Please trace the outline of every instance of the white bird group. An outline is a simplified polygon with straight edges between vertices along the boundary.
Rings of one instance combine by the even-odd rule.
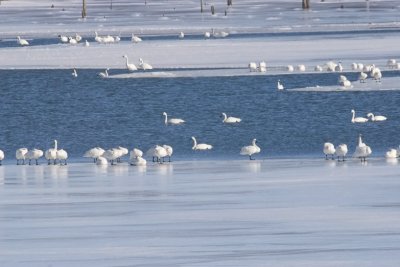
[[[265,61],[261,61],[257,66],[257,63],[255,62],[250,62],[248,65],[248,69],[249,67],[250,72],[266,72],[267,70],[267,65]]]
[[[330,155],[332,160],[336,154],[338,162],[339,161],[345,161],[345,158],[348,152],[348,149],[346,144],[341,144],[339,145],[335,148],[333,144],[328,142],[325,142],[323,148],[323,152],[325,156],[326,161]],[[362,161],[366,161],[366,158],[372,154],[372,152],[371,148],[364,143],[363,142],[360,133],[357,146],[353,155],[354,158],[358,158]]]
[[[361,117],[355,117],[355,110],[353,109],[351,110],[352,116],[351,122],[354,123],[364,123],[369,121],[368,117],[371,117],[371,121],[375,122],[378,121],[383,121],[387,120],[387,117],[385,116],[380,115],[374,116],[374,114],[372,113],[368,113],[367,116],[368,118]]]
[[[63,165],[67,165],[67,163],[68,153],[63,149],[58,149],[57,144],[57,140],[54,140],[54,147],[49,149],[48,149],[44,154],[42,150],[34,148],[35,149],[29,150],[26,148],[20,148],[16,150],[16,153],[17,165],[25,165],[27,159],[29,161],[29,165],[31,165],[31,161],[34,160],[37,166],[39,164],[38,160],[44,155],[47,160],[49,165],[50,165],[52,160],[54,165],[56,164],[57,160],[59,161],[60,165],[65,164]],[[4,158],[4,152],[0,150],[0,163]]]

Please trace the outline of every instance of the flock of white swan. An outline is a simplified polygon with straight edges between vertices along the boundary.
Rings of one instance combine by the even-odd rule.
[[[121,162],[121,158],[129,154],[130,154],[130,164],[136,166],[145,166],[148,162],[143,158],[144,152],[138,148],[134,148],[130,151],[126,148],[119,146],[107,150],[97,147],[90,149],[84,153],[83,157],[92,158],[97,165],[108,165],[108,163],[115,164]],[[26,148],[20,148],[16,150],[17,165],[25,165],[27,160],[29,165],[31,165],[33,160],[36,165],[39,164],[38,160],[44,156],[47,161],[48,165],[55,165],[58,163],[61,165],[67,165],[68,154],[66,150],[62,149],[58,149],[58,144],[57,140],[54,140],[54,147],[48,149],[44,152],[41,150],[36,148],[29,150]],[[170,163],[173,152],[172,146],[164,144],[163,146],[156,145],[147,150],[146,155],[152,158],[152,162],[164,163],[167,156]],[[253,160],[252,155],[260,153],[261,149],[256,143],[256,139],[253,139],[251,145],[245,146],[240,149],[240,155],[249,156],[250,160]],[[201,151],[214,149],[212,145],[204,143],[198,143],[196,138],[193,135],[191,138],[193,142],[192,150],[197,150]],[[169,118],[167,113],[163,111],[164,121],[165,125],[180,125],[186,122],[185,120],[178,118]],[[242,119],[235,117],[227,116],[226,113],[222,113],[223,123],[230,124],[240,123]],[[5,157],[4,152],[0,149],[0,166]]]

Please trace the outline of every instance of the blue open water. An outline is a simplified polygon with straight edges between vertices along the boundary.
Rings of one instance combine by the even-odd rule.
[[[52,144],[52,139],[58,139],[60,148],[66,149],[71,157],[77,159],[89,148],[96,146],[108,148],[120,145],[131,148],[138,147],[144,150],[155,144],[171,144],[175,150],[175,157],[179,159],[236,158],[241,146],[249,144],[252,138],[258,138],[263,153],[257,158],[282,157],[322,156],[322,142],[347,143],[351,152],[355,148],[358,133],[362,133],[366,143],[372,147],[375,156],[383,156],[384,150],[400,145],[400,91],[340,92],[290,92],[290,89],[318,84],[322,86],[337,84],[338,73],[264,76],[177,78],[109,79],[97,78],[98,70],[79,70],[79,78],[71,78],[71,70],[0,70],[0,149],[4,150],[8,159],[14,159],[15,149],[22,147],[48,149]],[[387,116],[389,121],[378,123],[354,124],[350,123],[352,107],[356,110],[358,116],[365,116],[369,111]],[[193,152],[190,136],[196,136],[199,142],[205,142],[214,145],[215,149],[209,152]],[[188,121],[184,126],[164,126],[162,111]],[[242,118],[240,125],[224,125],[221,121],[221,112]],[[276,91],[277,79],[283,80],[288,90],[283,92]],[[384,76],[394,76],[397,72],[384,72]],[[348,73],[349,79],[355,79],[357,74]],[[122,71],[110,70],[114,73]]]

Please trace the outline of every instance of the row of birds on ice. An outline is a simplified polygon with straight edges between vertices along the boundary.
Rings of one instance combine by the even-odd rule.
[[[118,43],[121,39],[120,35],[115,36],[107,35],[100,36],[95,30],[95,35],[94,40],[98,43],[103,44]],[[82,36],[77,33],[76,32],[75,36],[57,35],[61,43],[75,45],[79,44],[83,40]],[[204,39],[215,38],[226,38],[230,33],[223,31],[216,31],[214,28],[209,31],[204,32]],[[21,46],[30,46],[28,39],[24,39],[17,35],[17,43]],[[131,41],[134,43],[138,43],[143,41],[143,39],[137,35],[133,34],[131,36]],[[176,38],[182,39],[186,38],[185,37],[185,33],[181,31]],[[84,46],[90,46],[90,43],[85,39]]]
[[[346,144],[341,144],[335,147],[331,142],[325,142],[323,148],[323,152],[325,155],[325,159],[328,160],[330,156],[332,160],[336,157],[338,161],[345,161],[348,152],[348,148]],[[364,143],[362,139],[362,135],[360,134],[358,139],[358,143],[354,152],[353,155],[354,158],[359,158],[360,160],[365,162],[368,157],[372,154],[372,149],[368,145]],[[389,149],[385,154],[385,158],[390,159],[394,159],[400,157],[400,145],[397,149],[393,148]]]
[[[58,149],[58,145],[57,140],[54,140],[54,147],[49,149],[44,152],[39,149],[28,150],[27,148],[20,148],[16,150],[17,165],[24,164],[27,159],[30,166],[33,160],[37,165],[39,159],[44,155],[49,165],[52,163],[67,164],[68,154],[64,149]],[[129,149],[122,147],[113,148],[108,150],[96,147],[87,151],[83,156],[93,158],[95,163],[99,165],[107,165],[109,161],[113,166],[115,162],[120,162],[121,158],[129,153]],[[169,145],[156,145],[148,150],[146,154],[152,157],[153,162],[164,163],[166,156],[170,162],[173,152],[173,148]],[[330,155],[333,160],[334,154],[340,159],[344,160],[348,150],[346,144],[341,144],[335,148],[332,143],[325,143],[323,151],[326,156],[326,160]],[[354,154],[354,157],[360,158],[363,162],[372,152],[371,148],[363,143],[360,134],[358,145]],[[250,160],[253,160],[252,156],[261,152],[261,148],[257,145],[257,140],[253,139],[251,145],[245,146],[241,148],[240,155],[248,156]],[[143,157],[143,152],[135,147],[130,153],[130,162],[132,165],[143,166],[148,163]],[[181,125],[185,123],[185,120],[180,118],[170,118],[166,112],[163,112],[164,122],[165,126],[172,125]],[[198,143],[196,137],[191,137],[193,143],[192,150],[211,150],[213,146],[206,143]],[[237,124],[243,120],[238,117],[229,116],[225,113],[221,113],[222,123],[229,124]],[[400,146],[399,149],[390,149],[386,154],[386,158],[395,158],[400,156]],[[351,109],[352,115],[351,123],[360,123],[367,122],[368,118],[355,117],[355,111]],[[385,121],[387,118],[381,115],[375,116],[371,112],[368,115],[372,121]],[[0,149],[0,164],[4,157],[4,152]]]
[[[90,149],[84,153],[83,157],[92,158],[94,163],[98,165],[108,165],[109,161],[113,165],[122,161],[121,158],[129,154],[130,156],[130,164],[134,166],[146,166],[147,162],[143,155],[143,151],[135,147],[130,151],[126,148],[119,146],[118,147],[105,150],[99,147],[95,147]],[[63,149],[58,149],[58,142],[54,139],[54,147],[49,149],[44,152],[39,149],[28,150],[27,148],[20,148],[16,150],[16,155],[17,165],[25,165],[27,160],[30,166],[33,160],[37,166],[39,164],[38,160],[44,155],[49,165],[53,164],[56,165],[58,160],[59,165],[67,165],[68,153]],[[169,145],[155,145],[145,152],[147,156],[152,157],[152,161],[161,164],[168,158],[168,162],[171,162],[171,157],[173,153],[173,148]],[[327,161],[330,157],[333,161],[336,156],[338,161],[345,161],[348,153],[348,148],[346,144],[341,144],[335,147],[331,142],[325,142],[323,148],[323,152]],[[353,154],[353,158],[359,158],[363,163],[372,153],[372,149],[365,142],[364,144],[361,133],[358,138],[358,143]],[[250,145],[242,147],[239,154],[244,156],[248,156],[250,160],[254,160],[253,155],[261,152],[261,148],[257,144],[257,140],[253,139]],[[192,150],[210,150],[214,147],[209,144],[201,143],[197,143],[196,137],[191,137],[193,141]],[[398,149],[393,148],[386,152],[385,157],[391,159],[400,157],[400,145]],[[0,149],[0,166],[4,156],[4,152]]]

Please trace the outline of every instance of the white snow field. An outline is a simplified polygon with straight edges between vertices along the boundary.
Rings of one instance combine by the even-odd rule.
[[[101,167],[89,164],[77,163],[66,166],[20,166],[8,165],[0,167],[0,266],[6,266],[319,266],[397,266],[400,261],[400,243],[398,238],[400,231],[398,163],[375,159],[363,164],[356,160],[350,160],[342,163],[321,159],[247,161],[208,161],[178,162],[141,168],[124,165]]]

